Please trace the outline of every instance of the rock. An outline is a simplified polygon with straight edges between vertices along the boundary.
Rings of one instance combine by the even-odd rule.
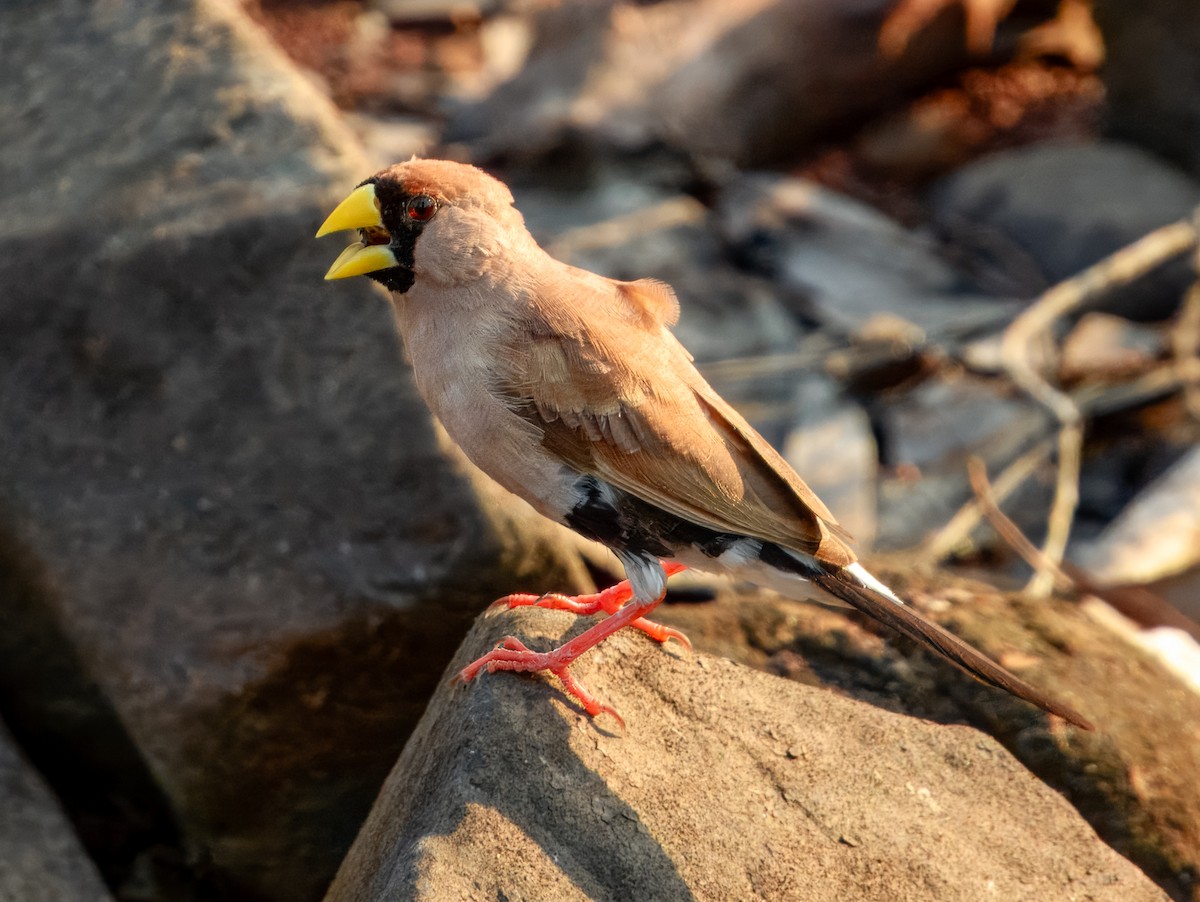
[[[855,538],[855,545],[859,552],[869,550],[873,543],[876,530],[876,487],[879,464],[876,444],[868,415],[857,403],[844,395],[833,381],[818,374],[800,378],[796,388],[794,426],[783,443],[782,452],[786,460],[827,505],[840,523]]]
[[[1193,63],[1200,53],[1200,10],[1189,0],[1154,0],[1134,6],[1116,0],[1096,0],[1093,13],[1104,40],[1106,59],[1101,71],[1107,94],[1107,127],[1114,136],[1136,142],[1172,160],[1200,176],[1200,72]]]
[[[836,332],[853,335],[867,331],[881,318],[902,320],[913,327],[917,340],[963,336],[996,326],[1012,316],[1016,307],[1010,302],[978,296],[968,278],[946,262],[934,242],[907,229],[868,206],[805,180],[753,173],[733,180],[719,198],[717,223],[736,254],[747,266],[773,279],[789,294],[791,305]]]
[[[1106,622],[1114,632],[1120,633],[1126,641],[1143,649],[1199,696],[1200,694],[1200,641],[1191,633],[1175,626],[1155,626],[1148,628],[1128,618],[1109,605],[1107,600],[1089,599],[1087,603],[1093,616]]]
[[[943,525],[973,494],[967,474],[967,459],[974,454],[982,457],[993,476],[1031,447],[1040,438],[1050,434],[1049,418],[1034,402],[1011,394],[1003,385],[951,372],[925,382],[902,397],[880,407],[881,456],[887,468],[880,481],[878,547],[894,549],[914,547]],[[1006,508],[1020,526],[1036,535],[1043,527],[1050,500],[1048,487],[1029,482]]]
[[[935,184],[930,196],[933,220],[949,240],[965,250],[982,249],[1003,269],[1015,258],[1032,261],[1042,273],[1045,287],[1071,276],[1161,226],[1190,216],[1200,199],[1200,183],[1140,150],[1114,141],[1091,144],[1043,144],[999,152],[964,167]],[[1176,309],[1192,277],[1187,261],[1179,260],[1110,295],[1095,308],[1136,320],[1165,319]]]
[[[5,813],[0,822],[0,897],[3,902],[59,902],[67,899],[82,902],[109,902],[111,897],[55,799],[36,773],[20,755],[6,729],[0,723],[0,805]]]
[[[1133,323],[1123,318],[1096,312],[1083,314],[1063,342],[1059,378],[1066,380],[1094,379],[1117,380],[1130,377],[1148,368],[1165,350],[1163,335],[1149,327]]]
[[[382,13],[392,22],[406,24],[420,23],[425,24],[443,23],[448,24],[461,19],[476,19],[495,10],[500,4],[496,2],[478,2],[478,0],[370,0],[369,7]]]
[[[702,655],[675,657],[638,636],[620,635],[578,663],[580,677],[623,712],[629,730],[617,737],[588,722],[545,680],[494,674],[464,688],[442,687],[401,757],[328,895],[327,902],[363,902],[386,899],[891,899],[895,898],[1161,900],[1167,896],[1099,839],[1064,799],[1032,776],[996,742],[970,728],[933,725]],[[458,667],[511,631],[545,648],[573,622],[566,614],[524,610],[518,615],[482,619],[454,662]]]
[[[0,580],[21,584],[20,594],[0,593],[3,694],[15,698],[57,697],[56,708],[24,703],[23,731],[38,732],[47,755],[75,752],[92,785],[120,785],[126,772],[153,775],[139,802],[151,807],[161,791],[189,859],[202,865],[228,896],[297,900],[318,898],[474,612],[506,589],[588,584],[576,562],[524,505],[515,505],[448,450],[413,389],[383,299],[365,283],[326,286],[320,277],[340,246],[311,240],[322,216],[372,169],[325,100],[230,2],[103,4],[59,0],[0,6],[0,80],[20,86],[0,99],[0,374],[0,567]],[[65,700],[42,661],[63,658],[82,695]]]
[[[1200,449],[1193,449],[1138,495],[1097,539],[1077,549],[1075,560],[1101,585],[1143,584],[1178,575],[1200,565]]]
[[[364,146],[371,166],[378,170],[414,156],[426,156],[436,143],[435,128],[426,120],[416,117],[375,115],[367,113],[346,114],[346,120]]]
[[[1035,601],[942,571],[924,575],[905,554],[869,559],[869,568],[913,605],[1045,691],[1072,704],[1098,726],[1098,733],[1086,734],[1047,723],[1045,716],[1031,706],[979,683],[859,615],[841,608],[791,602],[769,593],[723,592],[717,603],[664,605],[655,618],[685,632],[699,651],[721,655],[811,685],[826,686],[881,707],[945,723],[969,723],[996,737],[1023,765],[1066,796],[1105,841],[1145,871],[1175,899],[1194,899],[1200,865],[1200,751],[1194,735],[1200,719],[1200,696],[1153,654],[1134,646],[1126,629],[1113,629],[1114,613],[1105,605],[1052,599]]]
[[[880,53],[881,29],[895,5],[884,0],[863,0],[849,7],[805,0],[762,0],[734,5],[716,0],[671,0],[652,4],[595,3],[551,5],[537,13],[534,40],[525,67],[481,104],[457,112],[448,139],[472,142],[482,156],[519,156],[556,146],[569,132],[582,133],[600,144],[631,148],[662,141],[689,152],[753,165],[798,158],[822,140],[954,70],[966,59],[959,12],[949,9],[929,17],[894,53]]]

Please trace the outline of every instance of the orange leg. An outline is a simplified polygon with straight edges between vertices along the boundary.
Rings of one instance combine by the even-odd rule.
[[[467,683],[484,670],[491,674],[498,671],[537,672],[548,671],[558,677],[568,695],[576,699],[588,714],[594,717],[601,713],[611,714],[624,729],[623,719],[611,706],[601,703],[570,673],[569,665],[582,654],[626,626],[637,628],[661,643],[673,638],[690,649],[690,641],[679,631],[644,619],[663,599],[647,603],[631,602],[632,592],[629,582],[625,580],[599,593],[574,597],[556,594],[541,595],[521,594],[509,595],[494,602],[492,607],[536,606],[584,615],[603,611],[611,616],[548,653],[537,653],[530,650],[514,637],[507,637],[495,648],[460,671],[457,678]],[[668,577],[686,569],[682,564],[664,561],[662,565]]]

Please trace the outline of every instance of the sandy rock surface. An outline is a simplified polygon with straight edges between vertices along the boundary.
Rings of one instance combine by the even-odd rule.
[[[928,723],[709,657],[662,651],[640,636],[620,636],[581,661],[577,674],[626,717],[626,735],[611,735],[582,716],[547,681],[506,675],[483,676],[476,685],[440,687],[327,896],[329,902],[395,899],[895,899],[900,898],[1158,900],[1166,896],[1132,865],[1103,843],[1063,798],[1036,779],[995,741],[971,728]],[[480,620],[454,662],[460,666],[512,630],[542,649],[573,626],[569,615],[524,611]]]

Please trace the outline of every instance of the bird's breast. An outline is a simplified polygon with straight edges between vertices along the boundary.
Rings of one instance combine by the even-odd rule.
[[[419,393],[449,435],[472,462],[504,488],[529,502],[540,513],[561,523],[576,500],[572,486],[575,476],[562,461],[543,449],[540,431],[513,412],[491,389],[499,362],[488,339],[490,332],[461,319],[447,317],[439,323],[428,317],[405,320],[397,317]]]

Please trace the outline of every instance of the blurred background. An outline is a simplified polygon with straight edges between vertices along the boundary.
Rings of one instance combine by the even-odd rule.
[[[475,162],[509,182],[533,234],[557,257],[618,279],[662,278],[683,302],[677,333],[708,377],[816,488],[859,544],[932,592],[965,574],[1015,592],[1040,568],[1022,603],[988,610],[1019,619],[1057,587],[1063,607],[1089,605],[1090,643],[1114,661],[1103,683],[1139,687],[1112,717],[1167,734],[1114,754],[1102,788],[1075,762],[1069,795],[1103,836],[1178,899],[1200,898],[1200,794],[1195,745],[1200,677],[1200,300],[1193,212],[1200,199],[1200,9],[1193,0],[664,0],[630,3],[573,0],[8,0],[0,9],[0,782],[0,896],[17,899],[318,900],[456,646],[481,608],[507,590],[581,587],[616,576],[609,562],[490,487],[446,442],[414,393],[381,293],[365,280],[326,286],[320,278],[340,247],[310,239],[326,212],[365,176],[414,154]],[[802,639],[772,608],[708,605],[723,588],[684,579],[673,608],[701,647],[875,700],[898,675],[839,676],[864,626],[811,618],[847,640]],[[961,700],[899,709],[1000,731],[993,717]],[[1011,524],[988,517],[982,471]],[[1115,647],[1140,649],[1132,677]],[[1021,533],[1044,553],[1015,550]],[[1144,713],[1169,695],[1159,722]]]

